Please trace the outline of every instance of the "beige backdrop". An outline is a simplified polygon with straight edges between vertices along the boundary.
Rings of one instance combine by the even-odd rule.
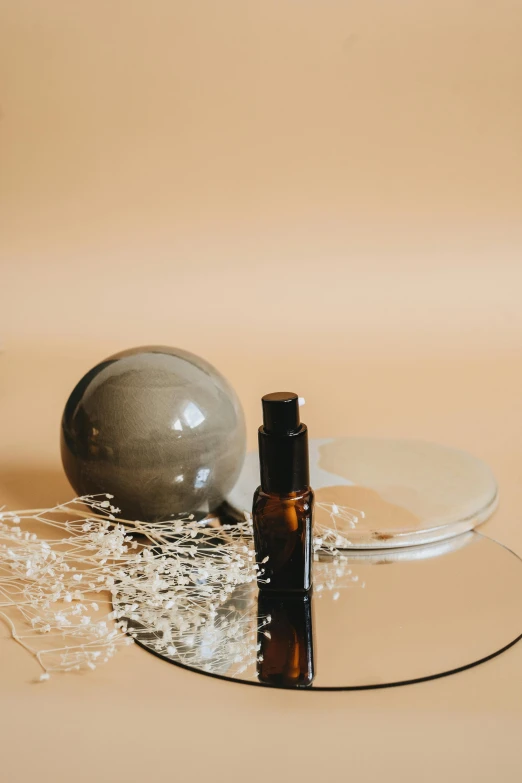
[[[204,355],[226,373],[243,399],[253,445],[260,393],[291,386],[307,398],[307,422],[315,436],[338,434],[417,436],[468,449],[491,463],[500,480],[501,509],[484,530],[522,554],[520,525],[522,441],[522,4],[516,0],[359,0],[124,0],[0,0],[0,319],[0,502],[13,507],[52,503],[70,494],[59,464],[57,429],[65,398],[83,372],[114,349],[153,342],[177,345]],[[229,685],[175,669],[134,648],[90,676],[56,678],[44,686],[31,686],[36,667],[0,630],[0,776],[3,781],[134,781],[159,778],[240,781],[343,779],[421,781],[520,781],[522,646],[479,668],[438,682],[389,691],[347,694],[285,694]]]

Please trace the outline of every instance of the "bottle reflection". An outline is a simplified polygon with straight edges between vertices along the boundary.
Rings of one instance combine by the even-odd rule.
[[[258,598],[258,643],[260,647],[258,655],[257,670],[258,679],[264,684],[286,688],[297,688],[310,686],[314,677],[313,636],[312,617],[312,593],[303,595],[270,593],[260,590]],[[262,622],[269,617],[269,623]]]

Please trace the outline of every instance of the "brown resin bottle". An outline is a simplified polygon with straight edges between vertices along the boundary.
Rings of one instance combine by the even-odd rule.
[[[276,687],[291,688],[301,688],[311,686],[314,675],[313,636],[312,621],[312,593],[278,593],[261,590],[258,596],[258,614],[259,628],[258,633],[259,653],[257,663],[257,676],[262,683]]]
[[[254,539],[258,568],[258,583],[261,590],[285,592],[306,592],[312,588],[312,520],[314,496],[309,484],[308,435],[306,425],[300,423],[298,396],[285,391],[266,395],[262,398],[263,412],[263,424],[259,429],[259,448],[261,483],[254,495],[253,508]]]

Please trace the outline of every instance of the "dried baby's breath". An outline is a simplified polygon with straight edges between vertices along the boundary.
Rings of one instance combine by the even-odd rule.
[[[116,519],[119,509],[112,504],[112,495],[90,495],[47,509],[0,513],[0,613],[10,628],[14,639],[37,659],[42,671],[39,680],[46,681],[53,673],[95,669],[110,659],[121,646],[137,640],[180,663],[218,673],[233,666],[237,675],[247,668],[258,655],[257,629],[267,624],[267,618],[257,618],[255,625],[256,579],[264,576],[255,563],[251,519],[229,525],[208,517],[200,521],[192,514],[159,524],[136,521],[123,524]],[[350,545],[336,530],[334,517],[354,510],[328,509],[334,525],[320,528],[313,543],[317,559],[327,554],[328,566],[316,564],[316,592],[331,591],[356,579],[336,547]]]

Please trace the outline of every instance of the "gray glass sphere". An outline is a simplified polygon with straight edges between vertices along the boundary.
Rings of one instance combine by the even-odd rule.
[[[61,425],[61,454],[66,475],[78,495],[105,493],[113,494],[122,518],[148,521],[166,519],[178,514],[215,509],[236,483],[244,458],[246,440],[244,414],[236,394],[224,377],[206,361],[186,351],[162,346],[147,346],[118,353],[101,362],[88,372],[75,387],[66,404]]]

